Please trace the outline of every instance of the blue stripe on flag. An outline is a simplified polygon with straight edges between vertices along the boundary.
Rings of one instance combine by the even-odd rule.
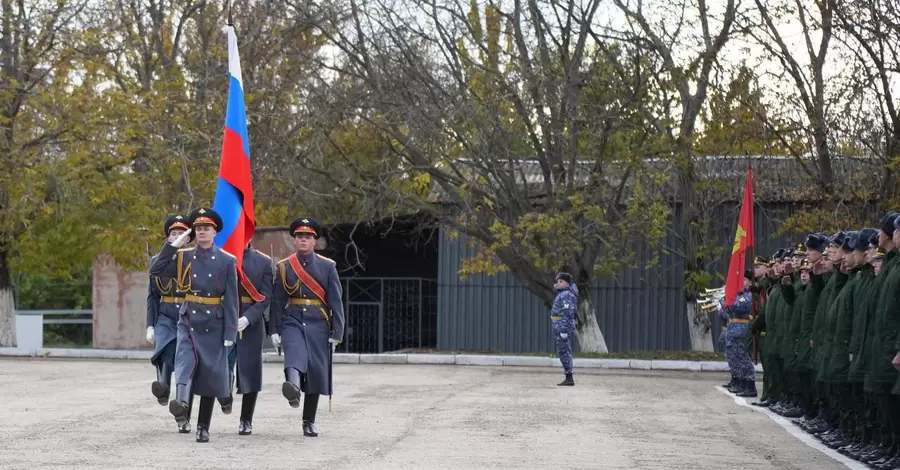
[[[214,240],[215,245],[221,248],[231,236],[234,232],[238,222],[242,216],[242,196],[238,189],[220,177],[218,179],[213,208],[223,219],[223,228],[216,236]]]
[[[250,159],[249,144],[244,96],[240,82],[233,76],[229,75],[230,78],[229,89],[225,126],[231,129],[241,137],[245,156],[246,158]]]

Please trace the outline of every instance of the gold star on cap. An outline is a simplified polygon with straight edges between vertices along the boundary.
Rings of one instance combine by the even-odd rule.
[[[200,214],[204,214],[206,212],[205,209],[201,208],[199,211]]]

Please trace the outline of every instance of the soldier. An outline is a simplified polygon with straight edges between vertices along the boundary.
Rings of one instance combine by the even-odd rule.
[[[211,416],[216,398],[229,397],[228,348],[234,345],[237,334],[238,310],[238,289],[235,257],[215,246],[212,240],[223,224],[220,216],[211,208],[199,208],[190,215],[190,229],[173,242],[165,244],[150,269],[151,274],[175,278],[179,289],[187,293],[179,313],[176,358],[176,398],[169,403],[169,410],[180,426],[187,423],[189,393],[201,396],[197,425],[197,442],[208,442]],[[190,248],[182,249],[192,231],[196,234],[197,246]]]
[[[152,383],[151,392],[162,407],[169,402],[171,376],[174,371],[177,332],[178,310],[184,301],[184,293],[177,291],[174,278],[167,278],[150,275],[149,290],[147,302],[147,326],[146,337],[148,342],[155,346],[151,360],[157,371],[157,380]],[[164,232],[169,243],[173,242],[189,228],[187,218],[182,215],[173,215],[164,222]],[[181,434],[191,432],[190,423],[178,427]],[[193,400],[189,400],[188,415],[190,414],[190,405]],[[151,258],[151,264],[155,261],[157,256]]]
[[[779,331],[779,343],[772,346],[778,348],[781,368],[782,400],[769,406],[771,410],[785,417],[798,417],[802,415],[800,407],[800,384],[797,379],[796,341],[799,334],[800,319],[802,315],[800,306],[806,286],[806,282],[798,282],[803,278],[802,269],[799,274],[795,271],[794,266],[806,266],[806,249],[802,244],[794,249],[793,259],[785,260],[782,277],[779,281],[782,288],[782,297]]]
[[[756,338],[757,348],[757,354],[764,370],[771,367],[767,365],[768,361],[767,351],[769,347],[767,341],[766,320],[765,313],[768,302],[768,292],[771,286],[770,276],[774,276],[772,256],[768,258],[758,257],[754,260],[754,273],[755,281],[751,289],[754,299],[754,310],[757,314],[751,323],[751,334]],[[770,405],[769,393],[771,388],[771,374],[765,373],[763,377],[763,391],[759,400],[750,404],[756,406],[766,407]]]
[[[560,273],[556,275],[554,287],[557,293],[550,313],[552,331],[560,360],[564,370],[565,380],[557,385],[561,386],[574,386],[573,373],[573,360],[570,339],[575,333],[575,319],[578,291],[571,275],[567,273]]]
[[[766,318],[766,362],[769,368],[764,371],[769,377],[768,404],[772,405],[784,401],[784,383],[781,358],[779,353],[781,316],[784,302],[783,293],[784,285],[780,282],[784,275],[785,260],[793,256],[793,249],[780,249],[775,257],[770,278],[770,288],[767,298],[764,314]]]
[[[812,361],[812,340],[815,323],[816,311],[825,284],[822,275],[825,271],[822,263],[828,242],[828,238],[819,233],[809,234],[804,244],[807,249],[807,260],[811,268],[810,280],[807,285],[803,299],[800,333],[797,339],[796,364],[801,392],[804,397],[804,416],[794,422],[803,428],[819,418],[815,390],[814,376],[810,368]]]
[[[301,392],[305,393],[303,412],[303,431],[305,436],[314,437],[318,435],[315,419],[319,395],[332,395],[332,361],[334,349],[342,340],[344,329],[344,322],[341,285],[335,262],[315,253],[315,245],[321,234],[321,226],[313,218],[305,217],[294,220],[290,227],[290,232],[294,239],[296,253],[278,262],[271,311],[271,327],[275,329],[272,339],[276,347],[283,344],[285,380],[282,386],[283,394],[292,408],[298,408]]]
[[[854,442],[839,449],[841,453],[859,460],[861,452],[873,446],[874,430],[877,422],[874,418],[875,409],[870,394],[866,394],[863,389],[863,382],[865,377],[864,354],[869,322],[869,308],[875,274],[872,259],[877,243],[877,229],[866,228],[860,231],[856,247],[855,257],[864,262],[860,268],[850,308],[852,312],[851,334],[847,348],[848,365],[847,370],[847,382],[850,389],[849,399]],[[872,242],[873,235],[876,239],[874,246]]]
[[[745,270],[743,287],[732,303],[724,308],[729,317],[728,327],[726,333],[726,356],[729,361],[729,366],[735,379],[735,384],[728,390],[740,397],[754,397],[758,395],[755,384],[755,369],[746,347],[746,336],[749,330],[750,316],[752,305],[752,296],[750,291],[753,275],[750,270]]]
[[[874,330],[869,349],[867,365],[868,369],[864,386],[866,390],[872,393],[877,405],[881,426],[882,444],[879,450],[862,458],[880,469],[893,460],[897,449],[897,433],[900,422],[895,415],[896,405],[896,396],[892,395],[891,390],[897,377],[897,372],[892,364],[896,354],[895,345],[897,334],[897,321],[900,317],[895,314],[898,307],[896,294],[900,285],[900,269],[897,269],[897,257],[894,239],[897,235],[894,223],[898,215],[890,212],[883,217],[880,224],[879,245],[886,254],[875,283],[877,289],[873,306],[875,310],[873,322]]]
[[[233,381],[236,376],[237,386],[237,393],[243,395],[238,435],[252,435],[252,419],[258,394],[262,387],[263,362],[262,357],[263,342],[267,333],[265,315],[271,301],[273,286],[273,266],[271,258],[253,247],[248,243],[245,248],[242,263],[243,277],[239,276],[240,309],[237,327],[239,334],[236,344],[231,348],[228,358],[228,368]],[[225,399],[219,399],[224,414],[230,414],[234,397],[230,395]]]

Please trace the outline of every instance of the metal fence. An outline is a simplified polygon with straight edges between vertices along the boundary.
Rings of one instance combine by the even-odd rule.
[[[415,278],[377,278],[357,277],[342,280],[344,297],[345,325],[345,339],[338,348],[339,352],[362,353],[378,353],[409,348],[428,348],[436,346],[437,330],[437,283],[435,279]]]

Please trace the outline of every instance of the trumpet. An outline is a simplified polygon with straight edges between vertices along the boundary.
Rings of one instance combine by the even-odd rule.
[[[724,295],[725,288],[724,286],[719,288],[713,289],[705,289],[705,293],[709,295],[721,294]]]

